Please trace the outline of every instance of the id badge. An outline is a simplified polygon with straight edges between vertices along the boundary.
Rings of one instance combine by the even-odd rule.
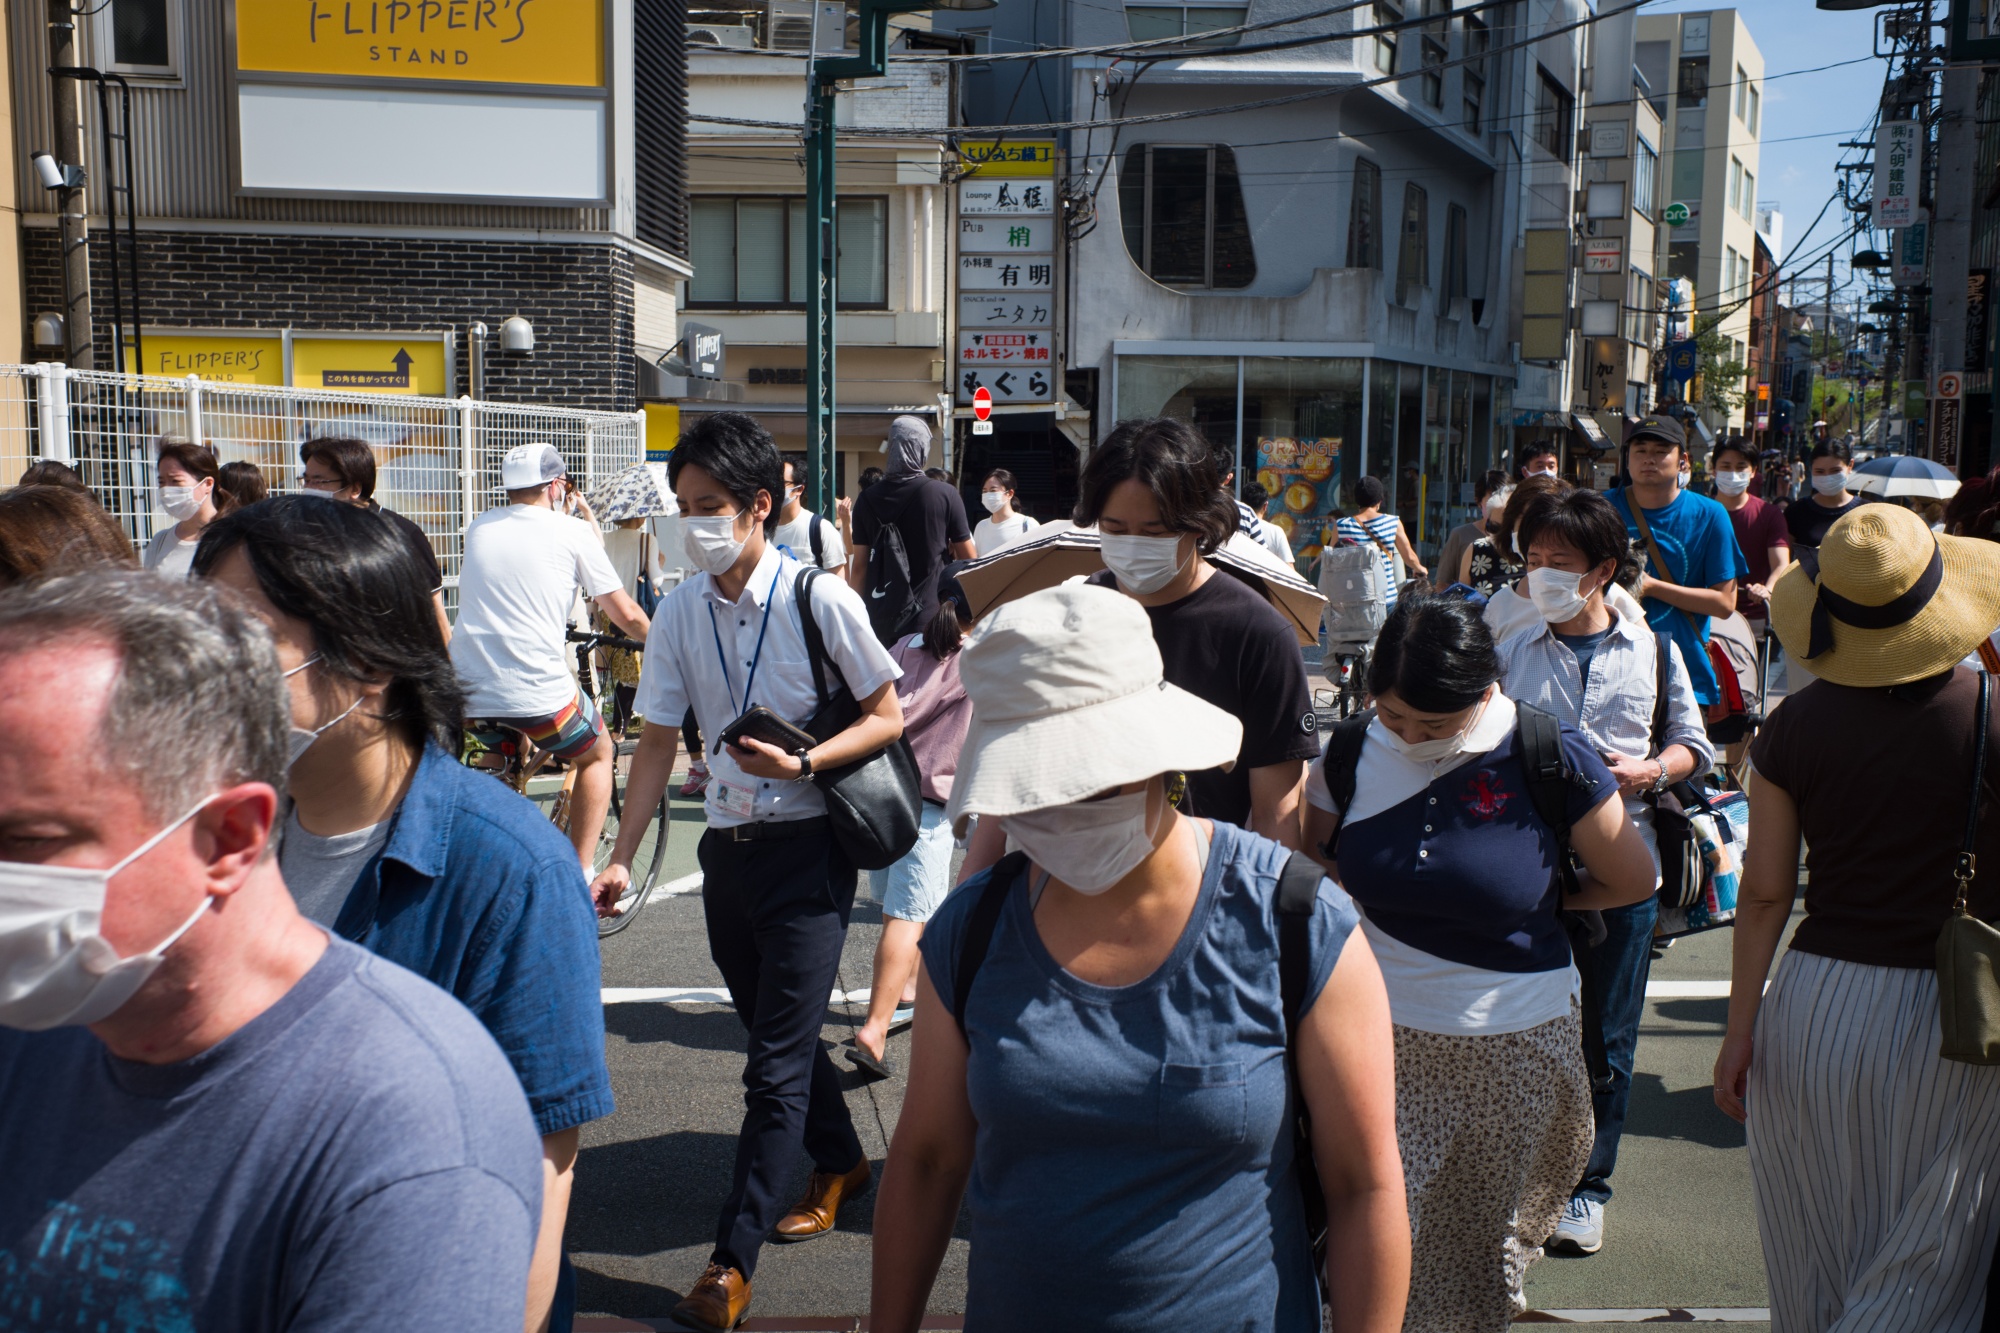
[[[754,809],[754,793],[748,789],[718,780],[714,784],[717,794],[717,806],[723,813],[745,820],[752,818]]]

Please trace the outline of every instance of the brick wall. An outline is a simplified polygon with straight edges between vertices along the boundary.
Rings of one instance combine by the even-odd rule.
[[[488,399],[609,410],[635,408],[633,263],[627,252],[605,245],[409,238],[364,238],[141,232],[139,240],[143,311],[147,327],[244,328],[356,332],[458,330],[457,379],[452,395],[467,392],[466,326],[482,319],[492,332],[485,378]],[[23,232],[28,314],[62,309],[57,232],[36,227]],[[112,365],[109,338],[110,305],[108,235],[100,230],[92,236],[92,282],[101,366]],[[537,348],[530,356],[498,352],[499,325],[516,313],[534,324]]]

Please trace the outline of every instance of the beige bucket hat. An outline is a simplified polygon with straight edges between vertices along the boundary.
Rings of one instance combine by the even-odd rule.
[[[959,837],[972,815],[1008,815],[1069,804],[1113,787],[1165,773],[1231,767],[1241,747],[1242,727],[1237,717],[1163,680],[1162,661],[1146,611],[1129,596],[1101,587],[1074,582],[1029,594],[992,610],[969,637],[958,666],[973,712],[947,811]]]
[[[1888,687],[1938,674],[1965,658],[2000,625],[2000,542],[1935,535],[1917,514],[1895,503],[1862,504],[1832,524],[1816,553],[1807,549],[1771,590],[1770,621],[1788,655],[1814,675],[1833,683],[1861,687]]]

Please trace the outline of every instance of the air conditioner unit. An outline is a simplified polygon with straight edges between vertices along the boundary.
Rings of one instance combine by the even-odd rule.
[[[755,49],[755,31],[748,25],[690,24],[687,29],[687,42],[692,47],[704,47],[749,50]]]
[[[846,48],[847,6],[839,0],[770,0],[767,32],[769,49],[798,51],[816,50],[820,54],[841,54]]]

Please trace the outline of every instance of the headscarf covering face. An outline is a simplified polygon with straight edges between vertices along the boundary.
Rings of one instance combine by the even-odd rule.
[[[927,424],[916,416],[900,415],[891,422],[887,443],[888,462],[885,475],[892,478],[922,471],[929,452],[931,433]]]

